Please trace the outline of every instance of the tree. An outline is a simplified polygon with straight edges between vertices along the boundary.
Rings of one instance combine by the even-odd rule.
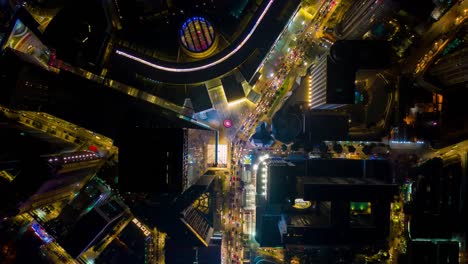
[[[334,144],[333,149],[336,153],[341,153],[343,152],[343,148],[341,144]]]
[[[348,151],[348,152],[353,153],[357,150],[356,149],[353,145],[349,145],[348,147],[347,145]]]
[[[288,150],[287,149],[287,145],[283,144],[281,146],[281,150],[284,151]]]
[[[301,145],[300,143],[296,142],[292,144],[291,149],[291,150],[296,151],[298,151],[300,149]]]
[[[321,153],[327,153],[329,150],[328,146],[325,142],[321,142],[323,143],[320,143],[319,149]]]
[[[364,145],[362,149],[363,153],[367,155],[370,155],[371,154],[371,150],[372,150],[370,146],[368,145]]]

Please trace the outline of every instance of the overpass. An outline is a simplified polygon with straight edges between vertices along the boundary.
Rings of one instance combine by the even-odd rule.
[[[300,2],[299,0],[286,1],[287,0],[268,0],[263,2],[249,23],[244,31],[230,46],[213,56],[209,58],[194,62],[186,63],[182,63],[163,61],[144,55],[125,47],[116,47],[110,58],[111,72],[120,77],[119,71],[126,71],[128,76],[128,70],[132,75],[139,74],[158,81],[177,84],[196,83],[202,82],[225,74],[247,61],[250,56],[255,56],[254,52],[259,50],[261,54],[257,54],[256,62],[257,66],[261,63],[275,41],[277,37],[283,30],[289,21],[291,17],[298,9]]]

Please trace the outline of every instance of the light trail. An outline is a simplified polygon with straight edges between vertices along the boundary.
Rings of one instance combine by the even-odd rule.
[[[162,66],[145,60],[133,55],[132,55],[120,50],[116,50],[116,54],[123,56],[138,62],[157,69],[170,72],[192,72],[206,69],[216,65],[223,62],[232,56],[240,50],[250,38],[253,34],[273,3],[274,0],[270,0],[269,2],[250,31],[245,38],[237,47],[227,54],[221,58],[215,61],[201,66],[188,68],[178,68]]]

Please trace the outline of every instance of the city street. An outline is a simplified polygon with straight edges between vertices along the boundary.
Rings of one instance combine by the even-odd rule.
[[[324,263],[399,263],[402,256],[412,260],[411,243],[432,241],[440,254],[438,242],[456,241],[461,255],[466,251],[466,238],[458,239],[459,230],[443,228],[451,225],[464,228],[468,182],[468,140],[448,142],[440,134],[458,132],[458,125],[466,130],[468,122],[457,116],[461,109],[446,91],[465,87],[466,78],[452,86],[440,81],[441,77],[432,74],[460,55],[443,76],[465,73],[467,38],[463,36],[468,24],[468,0],[445,3],[433,1],[442,15],[436,20],[405,6],[385,0],[240,1],[235,13],[249,12],[248,21],[229,39],[226,26],[237,19],[216,18],[214,3],[203,3],[199,14],[176,8],[178,2],[124,4],[120,0],[98,2],[105,14],[96,19],[99,29],[83,18],[84,33],[105,36],[105,41],[99,38],[99,52],[91,52],[86,40],[70,33],[71,39],[52,41],[47,33],[58,20],[53,20],[59,9],[48,10],[33,1],[9,0],[11,7],[26,14],[12,13],[10,32],[5,32],[5,65],[16,64],[1,78],[8,84],[0,111],[6,120],[0,128],[10,126],[17,141],[0,154],[8,158],[0,172],[8,209],[0,220],[0,244],[5,256],[23,252],[13,248],[20,244],[30,245],[36,257],[50,263],[101,263],[134,258],[146,263],[181,262],[207,263],[206,256],[215,252],[222,264],[261,263],[310,264],[320,257],[328,257]],[[174,52],[178,51],[177,60],[165,61],[143,46],[162,38],[125,40],[150,17],[166,26],[175,17],[185,17],[180,21],[199,21],[174,33]],[[336,40],[386,40],[390,45],[391,64],[374,66],[377,42],[341,41],[331,49]],[[184,43],[198,41],[209,49],[215,38],[215,31],[223,46],[209,53],[184,54]],[[132,182],[156,188],[148,193],[123,189],[129,171]],[[26,141],[40,134],[45,149],[51,146],[62,151],[37,152]],[[159,141],[134,136],[127,141],[126,128],[144,128]],[[437,236],[438,229],[449,232],[448,237],[425,239],[428,229]],[[348,44],[369,45],[365,51],[346,48]],[[177,137],[162,136],[162,127],[175,128],[170,133]],[[76,43],[76,54],[67,59],[67,54]],[[355,254],[354,262],[344,258],[346,252]],[[75,98],[90,93],[88,103]],[[448,128],[448,115],[453,117],[454,129]],[[451,215],[439,225],[435,217]],[[446,148],[434,149],[431,144],[437,141]],[[436,137],[425,132],[441,128]],[[129,156],[135,157],[135,163],[126,164]],[[208,28],[204,16],[214,24]],[[425,95],[419,88],[433,91]],[[27,149],[13,153],[19,146]],[[23,127],[16,132],[14,125]]]
[[[420,60],[432,49],[436,42],[440,40],[445,41],[445,39],[450,39],[456,32],[456,28],[460,26],[467,17],[465,9],[468,9],[468,1],[462,0],[457,4],[453,5],[438,21],[434,22],[428,30],[423,33],[418,45],[412,48],[410,54],[406,59],[402,70],[403,73],[413,73]],[[458,17],[462,17],[462,20],[458,20],[459,22],[455,23]],[[435,56],[432,53],[430,56]],[[429,66],[429,63],[425,64]]]
[[[244,246],[242,230],[243,213],[241,208],[242,190],[240,186],[242,167],[239,161],[251,147],[248,141],[258,123],[262,121],[270,121],[267,114],[273,106],[277,109],[281,108],[281,103],[277,105],[274,101],[282,102],[283,97],[293,85],[288,85],[280,98],[273,99],[280,88],[284,86],[286,79],[293,83],[297,76],[305,73],[304,69],[311,65],[303,55],[310,42],[319,42],[318,37],[322,35],[321,30],[336,9],[340,3],[331,0],[323,3],[321,10],[314,15],[307,13],[305,7],[301,8],[293,18],[272,48],[260,71],[262,75],[253,88],[257,92],[263,95],[256,107],[246,107],[244,102],[238,109],[242,109],[239,119],[235,120],[242,125],[236,125],[228,129],[236,133],[227,133],[235,137],[230,137],[233,147],[230,163],[231,175],[229,179],[229,197],[226,202],[228,212],[222,217],[225,221],[225,247],[222,251],[225,263],[241,263],[243,257]],[[218,102],[214,106],[222,120],[227,117],[227,107],[223,106],[221,95],[213,88],[209,95],[213,102]],[[251,256],[256,256],[255,243],[252,239],[247,244],[253,253]],[[276,260],[282,259],[275,254]],[[211,87],[216,87],[216,84],[210,84]],[[273,258],[267,254],[263,254],[267,257]]]

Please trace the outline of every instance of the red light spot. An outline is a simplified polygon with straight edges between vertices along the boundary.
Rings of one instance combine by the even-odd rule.
[[[90,145],[88,149],[91,151],[96,153],[97,151],[98,153],[98,148],[96,146],[92,145]]]

